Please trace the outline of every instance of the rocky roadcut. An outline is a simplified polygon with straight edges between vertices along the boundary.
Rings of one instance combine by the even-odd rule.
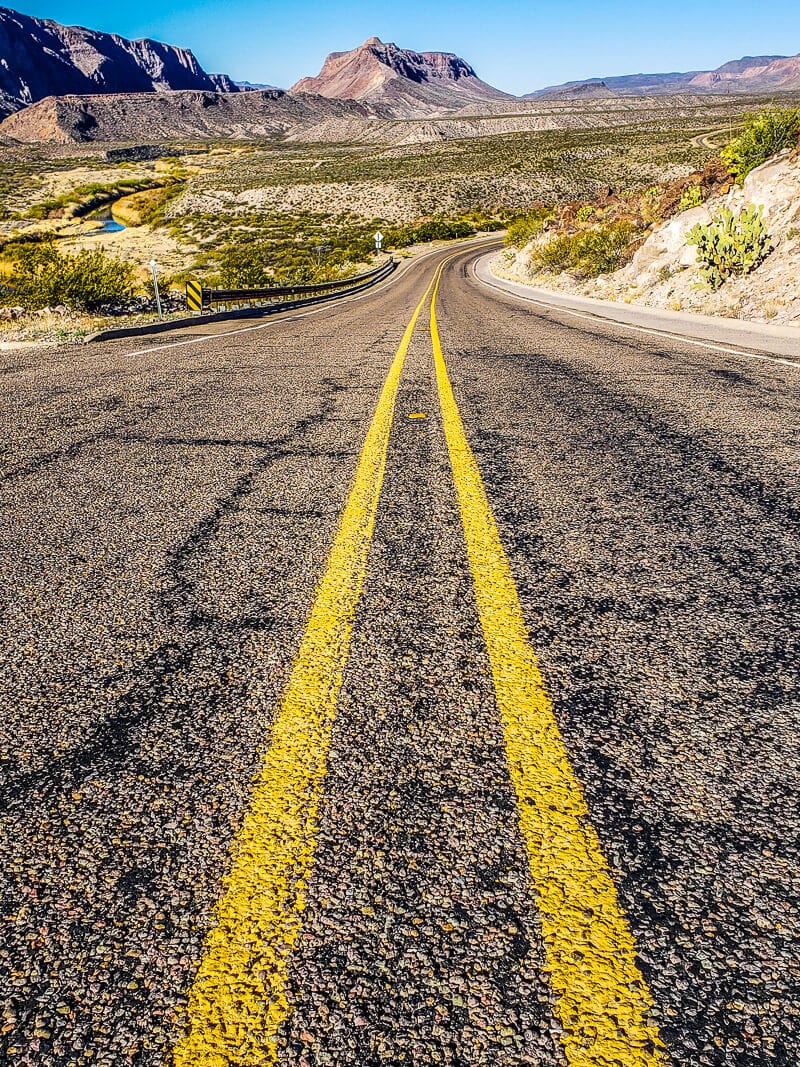
[[[258,776],[277,736],[309,626],[386,378],[415,308],[441,268],[434,321],[423,307],[384,419],[360,593],[347,617],[328,696],[336,699],[323,777],[275,793],[311,813],[313,850],[297,856],[287,834],[266,870],[295,929],[278,985],[270,968],[281,939],[244,945],[250,961],[241,979],[273,993],[254,1007],[278,1025],[235,1032],[249,994],[234,975],[219,1023],[229,1044],[191,1062],[260,1065],[641,1065],[783,1067],[800,1058],[797,945],[800,925],[797,840],[799,458],[794,434],[800,398],[797,368],[751,362],[534,311],[473,281],[468,253],[417,260],[390,286],[336,307],[227,335],[55,351],[36,363],[4,353],[4,564],[2,861],[5,927],[0,956],[6,994],[0,1050],[13,1066],[173,1064],[201,1010],[203,970],[259,792]],[[547,759],[524,784],[526,763],[539,751],[560,768],[545,792]],[[292,730],[299,760],[320,761],[320,749]],[[514,740],[514,729],[547,731],[547,745]],[[569,900],[575,886],[590,890],[573,922]],[[531,650],[510,655],[516,627]],[[527,697],[503,696],[521,678]]]
[[[782,151],[748,173],[741,186],[733,185],[727,177],[722,189],[715,189],[706,201],[679,212],[653,229],[625,267],[581,283],[562,272],[558,277],[540,277],[531,273],[531,259],[539,242],[533,241],[524,249],[499,256],[494,266],[499,276],[518,281],[577,292],[595,298],[617,300],[629,304],[686,311],[715,316],[796,326],[800,320],[800,295],[796,283],[800,262],[800,153],[796,148]],[[746,225],[748,217],[757,219],[764,232],[761,241],[753,241],[753,261],[748,270],[712,287],[698,260],[698,246],[692,235],[693,230],[733,219],[736,225]]]

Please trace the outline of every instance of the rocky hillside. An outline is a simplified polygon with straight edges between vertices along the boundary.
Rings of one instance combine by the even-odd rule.
[[[74,94],[121,93],[150,93],[155,91],[193,89],[212,91],[237,92],[239,88],[225,75],[209,75],[204,71],[191,51],[147,39],[133,41],[117,36],[31,17],[0,7],[0,118],[49,96]]]
[[[416,53],[381,41],[375,36],[353,51],[329,54],[318,77],[303,78],[292,87],[291,92],[309,92],[336,99],[354,99],[383,105],[397,116],[413,117],[456,109],[477,101],[494,101],[512,98],[479,79],[473,68],[465,61],[454,54],[435,52]]]
[[[160,142],[213,139],[253,140],[277,136],[314,143],[375,143],[401,146],[557,130],[589,130],[601,128],[656,126],[666,129],[680,121],[692,124],[727,120],[728,100],[704,95],[672,95],[668,97],[586,97],[540,100],[505,100],[474,103],[456,111],[422,117],[397,117],[385,102],[343,100],[273,89],[243,92],[234,95],[203,92],[169,92],[142,94],[50,97],[8,117],[0,126],[0,138],[8,142],[65,144],[97,141],[124,144],[150,143],[157,132]],[[482,159],[480,173],[490,164]]]
[[[143,94],[68,96],[50,97],[13,114],[0,123],[0,138],[26,143],[68,144],[78,142],[146,142],[156,134],[165,140],[248,139],[292,134],[302,129],[313,139],[313,129],[319,124],[329,127],[331,123],[347,124],[341,135],[345,139],[352,138],[375,113],[370,107],[353,101],[336,101],[304,94],[290,95],[279,89],[236,93],[186,91]]]
[[[754,94],[776,91],[800,91],[800,56],[770,56],[749,57],[728,62],[714,70],[680,73],[638,74],[590,79],[570,82],[536,91],[528,96],[563,96],[565,91],[586,92],[592,89],[626,95],[664,94],[668,93],[735,92]]]
[[[785,57],[775,56],[749,57],[727,63],[713,71],[700,73],[695,76],[690,83],[691,88],[698,90],[705,89],[715,92],[729,89],[736,92],[800,91],[800,56]]]
[[[800,275],[800,149],[782,152],[750,172],[741,186],[726,184],[702,203],[676,213],[652,230],[624,268],[583,282],[565,274],[554,276],[530,270],[538,245],[547,240],[546,233],[515,254],[504,252],[495,265],[497,273],[515,280],[578,293],[595,298],[696,313],[800,326],[800,290],[796,281]],[[686,237],[696,224],[708,225],[726,209],[739,218],[743,208],[760,208],[768,235],[768,254],[752,273],[731,277],[714,292],[704,279],[696,248]]]

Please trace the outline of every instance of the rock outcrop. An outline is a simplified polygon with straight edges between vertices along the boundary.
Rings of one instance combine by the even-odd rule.
[[[510,257],[508,253],[497,260],[498,273],[517,280],[592,297],[681,311],[800,326],[800,293],[796,284],[800,271],[800,149],[786,150],[750,172],[742,186],[725,186],[702,204],[672,216],[653,230],[624,269],[583,282],[564,274],[556,277],[530,273],[530,256],[534,243]],[[773,250],[751,274],[730,277],[715,293],[704,283],[695,245],[687,244],[687,234],[697,224],[709,224],[726,208],[737,215],[746,207],[760,207]]]
[[[466,61],[451,53],[431,52],[419,53],[404,49],[373,36],[355,50],[329,54],[318,77],[303,78],[292,87],[291,92],[309,92],[336,99],[355,99],[381,105],[396,116],[411,117],[458,109],[476,101],[494,101],[512,98],[479,79],[475,71]]]
[[[212,91],[237,92],[239,88],[225,75],[209,75],[204,71],[191,51],[152,40],[132,40],[79,27],[67,27],[53,21],[30,17],[6,8],[0,8],[0,118],[50,96],[107,93],[150,93],[159,91],[192,89]]]

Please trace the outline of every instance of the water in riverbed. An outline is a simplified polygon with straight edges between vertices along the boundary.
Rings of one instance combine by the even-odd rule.
[[[105,210],[88,217],[87,221],[98,222],[102,224],[98,229],[92,231],[88,236],[96,236],[111,233],[120,232],[126,229],[125,225],[115,220],[109,210]]]

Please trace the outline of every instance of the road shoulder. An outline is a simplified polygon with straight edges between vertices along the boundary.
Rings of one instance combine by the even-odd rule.
[[[800,364],[800,329],[716,318],[691,313],[636,307],[619,303],[560,293],[503,279],[491,271],[491,254],[476,259],[473,270],[478,281],[487,287],[507,293],[531,303],[564,310],[574,315],[604,319],[637,332],[675,335],[710,348],[719,346],[736,354],[737,350],[745,349],[741,354],[748,355],[754,352]]]

